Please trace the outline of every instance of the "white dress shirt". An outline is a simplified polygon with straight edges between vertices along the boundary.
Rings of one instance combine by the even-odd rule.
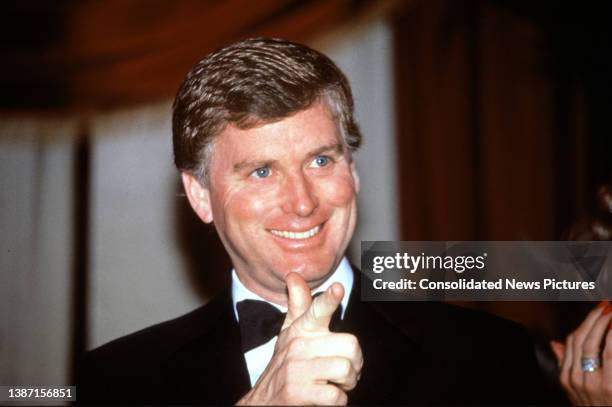
[[[255,384],[271,360],[277,339],[275,335],[271,340],[264,344],[247,352],[244,354],[250,379],[251,387]],[[315,289],[312,294],[324,291],[335,282],[339,282],[344,286],[345,294],[341,303],[342,308],[341,315],[341,319],[344,319],[350,293],[352,289],[354,276],[348,260],[344,257],[335,271],[323,284]],[[239,320],[237,309],[237,303],[247,299],[263,301],[273,305],[283,313],[287,312],[287,308],[271,302],[267,301],[244,286],[236,274],[235,270],[232,270],[232,298],[235,316],[237,321]]]

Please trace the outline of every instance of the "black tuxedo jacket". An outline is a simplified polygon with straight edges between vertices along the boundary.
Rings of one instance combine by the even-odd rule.
[[[519,325],[484,314],[441,303],[409,302],[380,303],[360,302],[357,276],[356,283],[339,330],[355,334],[359,340],[364,356],[362,375],[357,387],[349,393],[349,404],[452,404],[516,404],[544,402],[542,380],[537,366],[531,341]],[[245,361],[240,349],[240,331],[234,316],[230,293],[227,289],[208,304],[186,315],[116,340],[86,354],[78,377],[77,398],[79,403],[104,404],[233,404],[251,388]]]

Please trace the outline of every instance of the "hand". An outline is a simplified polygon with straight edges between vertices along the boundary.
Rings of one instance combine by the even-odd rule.
[[[344,289],[341,284],[335,283],[322,294],[313,300],[309,288],[302,276],[296,273],[290,273],[286,279],[288,294],[288,312],[276,344],[273,356],[266,369],[254,386],[237,404],[242,405],[256,404],[295,405],[344,405],[347,401],[346,391],[353,389],[358,381],[363,363],[361,348],[355,336],[343,333],[330,333],[329,326],[332,316],[343,298]]]
[[[612,307],[607,300],[591,311],[581,325],[567,337],[565,344],[551,340],[551,347],[558,361],[560,368],[560,381],[571,402],[575,405],[612,405],[612,333],[610,329],[610,322],[612,318]],[[593,372],[583,372],[582,367],[581,357],[601,357],[601,366]]]

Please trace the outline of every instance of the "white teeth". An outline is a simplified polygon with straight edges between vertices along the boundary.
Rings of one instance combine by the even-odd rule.
[[[317,234],[321,228],[321,224],[311,229],[304,232],[295,232],[276,230],[270,230],[270,232],[276,236],[297,240],[309,238]]]

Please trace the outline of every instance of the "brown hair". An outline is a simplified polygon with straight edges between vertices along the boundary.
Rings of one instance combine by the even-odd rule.
[[[175,164],[180,171],[190,172],[204,182],[208,182],[208,166],[211,156],[213,139],[230,123],[242,129],[247,129],[260,123],[280,120],[305,109],[320,100],[326,103],[338,124],[344,141],[350,152],[355,151],[361,143],[361,134],[353,116],[353,100],[349,84],[345,76],[329,58],[321,53],[303,45],[278,39],[254,38],[235,43],[206,56],[189,71],[176,96],[173,107],[173,144]]]

